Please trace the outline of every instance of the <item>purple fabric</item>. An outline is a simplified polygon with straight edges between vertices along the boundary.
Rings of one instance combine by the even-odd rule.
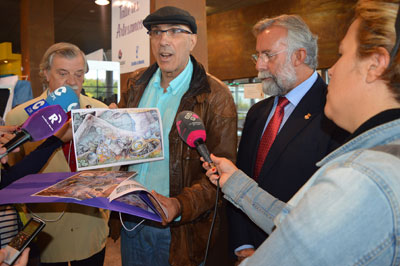
[[[118,201],[109,202],[108,198],[101,198],[101,197],[83,200],[82,201],[69,198],[46,197],[32,196],[31,195],[40,191],[75,174],[74,172],[64,172],[62,173],[52,173],[28,175],[14,182],[0,191],[0,204],[29,203],[43,203],[62,202],[73,203],[106,209],[129,214],[156,221],[161,221],[161,218],[157,214],[151,213],[138,207],[129,205]],[[153,205],[151,209],[154,209]],[[150,200],[148,203],[151,204]]]

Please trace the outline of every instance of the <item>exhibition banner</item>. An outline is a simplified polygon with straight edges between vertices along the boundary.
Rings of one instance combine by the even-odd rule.
[[[149,66],[150,58],[150,46],[146,28],[143,26],[142,22],[146,16],[150,14],[150,0],[112,0],[112,34],[111,38],[112,42],[112,61],[120,62],[121,70],[121,74],[131,72],[139,68]]]

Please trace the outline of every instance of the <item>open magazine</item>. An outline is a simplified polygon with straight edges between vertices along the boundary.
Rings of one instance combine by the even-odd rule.
[[[110,203],[116,201],[140,208],[147,212],[153,213],[164,219],[168,217],[167,211],[161,203],[142,185],[133,179],[136,175],[136,172],[108,171],[84,171],[75,174],[31,195],[33,196],[67,198],[74,199],[78,201],[83,201],[100,197],[107,198]]]

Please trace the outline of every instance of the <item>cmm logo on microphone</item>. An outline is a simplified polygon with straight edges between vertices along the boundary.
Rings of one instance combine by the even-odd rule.
[[[24,108],[27,113],[29,116],[33,114],[35,112],[49,105],[46,100],[42,99]]]

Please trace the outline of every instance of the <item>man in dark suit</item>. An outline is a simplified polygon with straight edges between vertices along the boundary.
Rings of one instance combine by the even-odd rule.
[[[248,112],[243,130],[237,158],[237,166],[247,174],[255,179],[263,189],[283,201],[288,201],[300,188],[317,169],[315,164],[327,154],[342,143],[347,134],[336,126],[333,122],[326,118],[323,112],[326,99],[327,86],[315,70],[317,66],[317,38],[310,31],[308,27],[300,17],[295,15],[283,15],[278,17],[259,21],[253,28],[253,32],[257,39],[256,49],[257,53],[253,56],[265,94],[272,96],[255,104]],[[228,217],[230,229],[230,245],[239,261],[252,255],[254,251],[268,236],[237,208],[230,206],[228,210]]]

